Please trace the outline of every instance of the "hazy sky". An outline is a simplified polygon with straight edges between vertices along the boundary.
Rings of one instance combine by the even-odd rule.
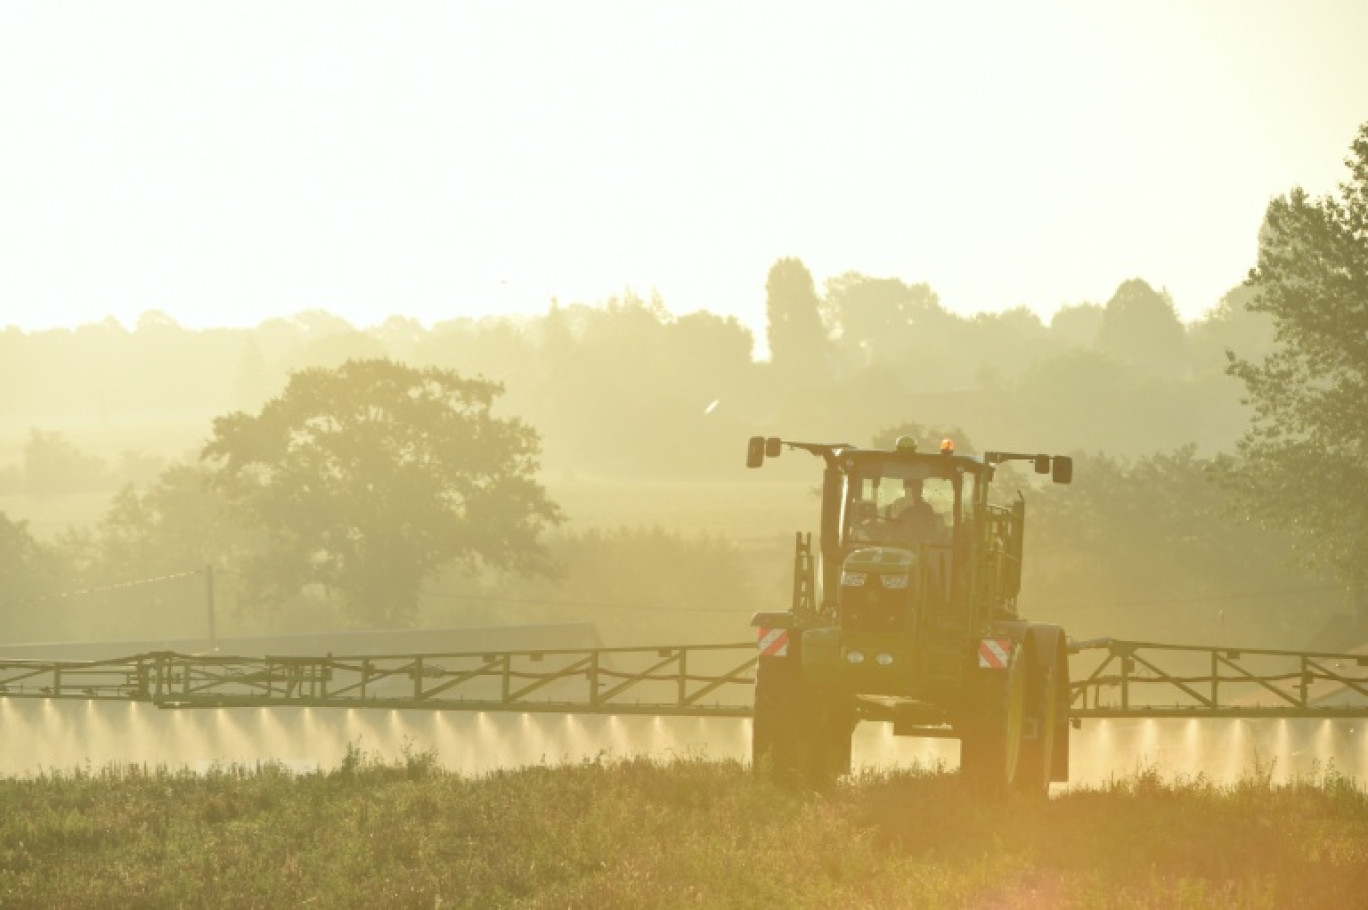
[[[323,307],[365,327],[395,312],[431,322],[467,313],[544,311],[549,301],[598,302],[629,287],[644,296],[657,290],[670,310],[733,313],[763,332],[765,273],[778,256],[800,256],[820,281],[848,270],[927,282],[962,313],[1027,304],[1047,318],[1062,304],[1103,300],[1131,276],[1168,289],[1185,319],[1203,313],[1253,265],[1256,232],[1268,199],[1298,184],[1319,195],[1335,188],[1357,125],[1368,120],[1368,2],[1177,2],[895,3],[521,2],[77,2],[14,0],[0,4],[0,322],[34,329],[163,310],[185,325],[243,325]]]

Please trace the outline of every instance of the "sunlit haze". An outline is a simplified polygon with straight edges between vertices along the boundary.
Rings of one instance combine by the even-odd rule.
[[[186,326],[236,325],[321,308],[368,327],[396,313],[431,323],[467,314],[544,312],[550,301],[596,303],[629,289],[678,313],[702,309],[737,316],[763,336],[765,274],[777,257],[799,256],[820,281],[850,270],[929,284],[959,313],[1028,306],[1046,318],[1063,304],[1104,300],[1132,276],[1168,290],[1186,320],[1208,311],[1253,265],[1256,233],[1267,201],[1296,185],[1325,194],[1346,176],[1342,163],[1357,125],[1366,119],[1368,4],[1271,2],[759,4],[709,3],[61,3],[5,4],[0,19],[0,323],[33,329],[164,311]]]

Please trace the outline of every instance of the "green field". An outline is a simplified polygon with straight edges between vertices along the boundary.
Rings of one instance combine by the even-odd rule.
[[[293,777],[277,769],[227,770],[202,776],[134,768],[53,774],[37,780],[0,780],[0,907],[185,907],[662,908],[884,907],[893,908],[1313,908],[1362,906],[1368,887],[1368,796],[1334,773],[1284,786],[1257,775],[1224,789],[1202,781],[1164,782],[1148,772],[1096,789],[1070,791],[1044,803],[996,803],[974,797],[953,774],[917,771],[861,776],[826,794],[796,794],[776,789],[737,763],[681,758],[669,764],[632,760],[534,767],[472,779],[442,773],[431,754],[411,754],[395,764],[380,764],[354,752],[333,772]]]

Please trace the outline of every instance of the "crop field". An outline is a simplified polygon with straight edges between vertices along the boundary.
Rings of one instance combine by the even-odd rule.
[[[129,765],[0,781],[0,907],[171,907],[676,908],[869,907],[910,908],[1311,908],[1360,906],[1368,887],[1368,795],[1334,771],[1276,785],[1263,768],[1226,787],[1198,778],[1167,781],[1146,771],[1096,787],[1070,790],[1042,803],[985,801],[964,788],[955,774],[927,768],[860,775],[825,794],[793,793],[774,788],[738,763],[682,757],[668,762],[606,758],[465,777],[443,772],[431,753],[413,752],[385,763],[354,748],[333,771],[295,776],[276,766],[218,769],[201,775]]]

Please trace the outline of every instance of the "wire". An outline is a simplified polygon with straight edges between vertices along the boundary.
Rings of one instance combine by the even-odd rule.
[[[10,604],[16,606],[104,593],[205,574],[200,570],[190,571],[111,584],[109,585],[45,595],[12,602]]]

